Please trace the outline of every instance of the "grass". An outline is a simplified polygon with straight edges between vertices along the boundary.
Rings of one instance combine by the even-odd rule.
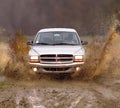
[[[0,90],[5,90],[9,88],[11,86],[3,83],[0,83]]]
[[[0,90],[8,90],[14,87],[16,87],[16,83],[14,81],[14,83],[10,80],[9,79],[6,81],[1,81],[0,84]]]

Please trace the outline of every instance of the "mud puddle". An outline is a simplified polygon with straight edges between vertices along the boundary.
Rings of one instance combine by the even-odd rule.
[[[88,82],[74,81],[58,81],[40,80],[42,81],[26,82],[20,82],[11,88],[4,90],[0,90],[0,108],[120,108],[120,85],[119,80],[114,80],[113,83],[107,85],[107,83],[104,85],[96,83],[92,81]]]

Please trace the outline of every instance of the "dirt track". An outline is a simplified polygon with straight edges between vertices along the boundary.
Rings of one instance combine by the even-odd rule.
[[[10,81],[11,83],[9,84],[7,81],[6,85],[10,85],[12,85],[11,86],[4,90],[0,90],[0,108],[120,108],[120,80],[116,78],[108,79],[109,80],[104,80],[100,78],[99,80],[91,81],[63,80],[46,80],[42,79],[38,81],[33,81],[27,82],[29,81],[23,82],[19,82]]]

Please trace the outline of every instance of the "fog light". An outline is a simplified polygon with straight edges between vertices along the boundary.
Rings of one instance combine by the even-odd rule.
[[[80,71],[81,68],[80,67],[76,67],[76,70],[77,72]]]
[[[37,72],[38,69],[36,67],[32,69],[34,70],[32,71]]]

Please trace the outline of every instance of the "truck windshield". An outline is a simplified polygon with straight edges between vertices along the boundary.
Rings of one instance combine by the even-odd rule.
[[[41,45],[80,45],[80,43],[77,33],[73,32],[41,32],[40,34],[39,32],[34,42],[34,44],[35,44],[38,45],[36,44]]]

